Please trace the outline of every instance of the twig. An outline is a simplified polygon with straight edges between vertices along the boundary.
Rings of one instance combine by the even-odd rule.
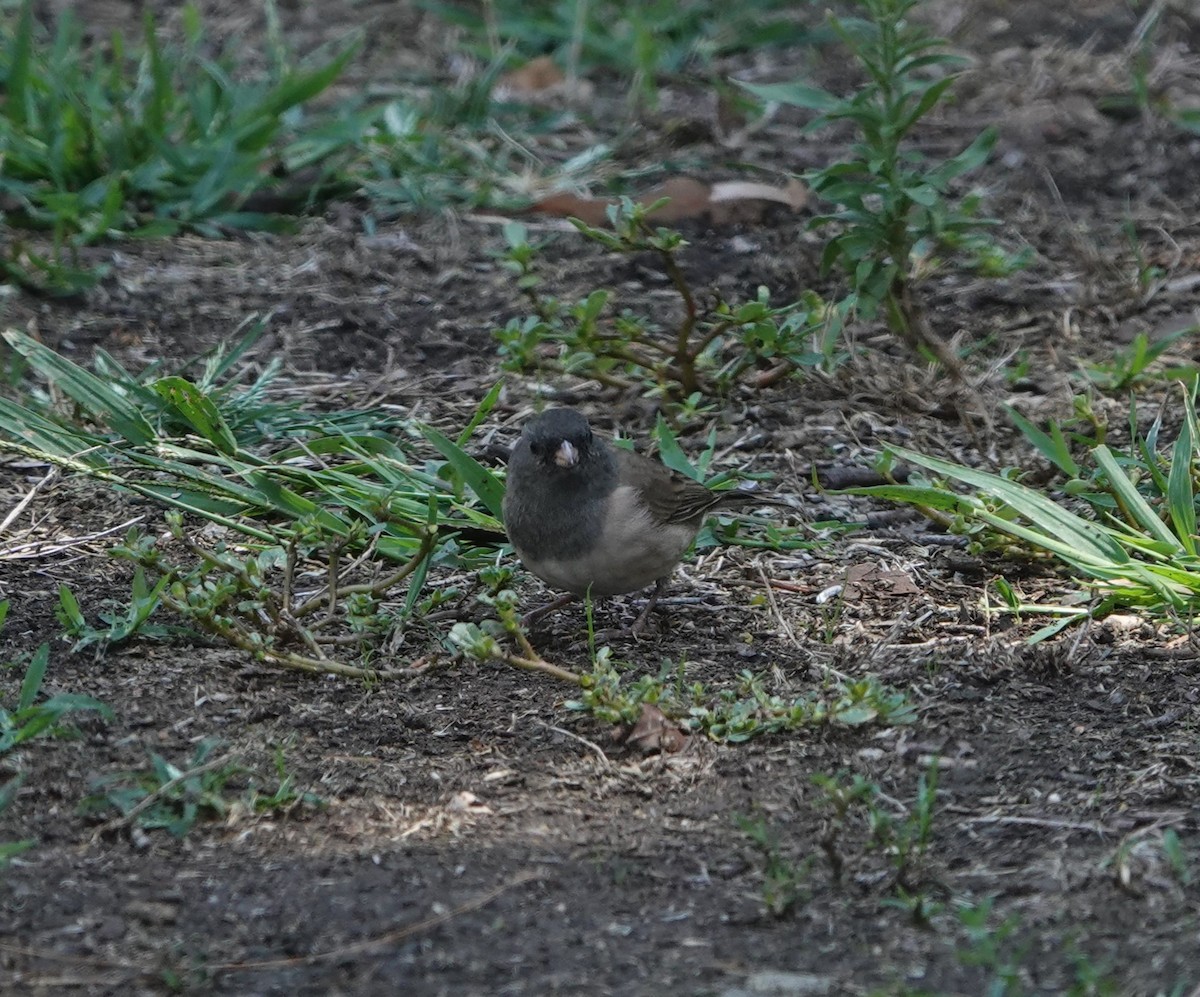
[[[52,465],[43,477],[37,482],[32,487],[18,502],[0,523],[0,532],[6,531],[15,520],[19,517],[41,489],[50,483],[59,473],[59,468]]]
[[[1104,827],[1095,823],[1088,823],[1046,818],[1029,817],[1006,815],[986,815],[966,819],[963,823],[972,824],[1006,824],[1036,826],[1056,829],[1089,831],[1102,837],[1107,833]]]
[[[572,739],[591,749],[599,758],[606,768],[612,768],[612,763],[601,747],[594,742],[564,728],[538,721],[539,725],[546,729]]]
[[[411,575],[430,552],[436,538],[436,532],[430,531],[425,534],[416,553],[397,570],[390,575],[376,582],[347,585],[313,597],[294,610],[293,614],[298,618],[306,616],[325,604],[327,597],[331,602],[331,612],[337,600],[353,594],[363,594],[371,596],[383,595],[391,588]]]
[[[103,824],[92,834],[93,843],[106,833],[131,824],[137,817],[163,796],[190,778],[221,768],[233,762],[241,756],[239,752],[230,752],[216,759],[211,760],[182,773],[164,783],[140,801],[126,813]]]
[[[332,674],[361,679],[381,679],[398,677],[410,673],[402,669],[369,669],[348,665],[332,660],[308,658],[292,652],[283,652],[266,647],[238,626],[223,622],[213,615],[200,616],[190,605],[171,596],[168,589],[163,591],[162,600],[169,608],[196,622],[199,627],[217,635],[234,647],[246,652],[256,659],[265,660],[288,669],[320,674]]]
[[[772,582],[766,575],[761,563],[756,563],[756,568],[762,581],[767,600],[776,619],[788,639],[795,647],[803,649],[803,645],[796,636],[794,630],[783,616],[774,595],[774,588]],[[848,675],[823,663],[814,660],[811,662],[824,671],[826,675],[831,675],[840,681],[848,683],[851,681]]]
[[[145,519],[143,514],[125,522],[94,533],[76,537],[59,537],[53,540],[39,540],[0,548],[0,560],[15,560],[39,558],[52,554],[60,553],[116,533],[121,533]]]

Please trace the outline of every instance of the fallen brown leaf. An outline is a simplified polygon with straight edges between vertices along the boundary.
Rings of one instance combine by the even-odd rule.
[[[566,76],[550,56],[542,55],[531,60],[517,69],[503,75],[498,82],[500,88],[506,88],[515,94],[535,94],[549,89],[562,83]]]
[[[714,224],[746,224],[760,221],[770,206],[777,203],[798,212],[807,204],[808,190],[800,181],[792,179],[783,187],[749,181],[724,181],[711,185],[690,177],[672,177],[632,200],[644,207],[666,197],[669,201],[646,216],[658,223],[670,223],[692,219],[709,218]],[[531,206],[528,212],[577,217],[593,227],[606,224],[608,207],[618,202],[616,198],[591,198],[567,192],[561,192],[549,196]]]
[[[663,198],[670,198],[669,202],[649,213],[648,217],[658,222],[671,222],[703,216],[708,211],[710,189],[707,184],[689,177],[674,177],[633,199],[639,205],[648,205]],[[618,203],[617,198],[590,198],[567,192],[560,192],[547,197],[528,208],[527,212],[576,217],[590,225],[597,226],[607,224],[607,207]]]
[[[656,706],[649,704],[642,704],[641,713],[637,722],[631,727],[627,725],[614,731],[614,739],[646,755],[658,753],[670,754],[680,752],[686,743],[687,735]]]
[[[867,590],[890,595],[910,595],[919,594],[921,590],[906,572],[883,569],[877,565],[859,564],[847,568],[841,597],[847,601],[860,599]]]

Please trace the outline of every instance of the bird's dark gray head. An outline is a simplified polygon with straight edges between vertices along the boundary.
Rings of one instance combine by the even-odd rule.
[[[526,423],[524,433],[534,457],[546,467],[573,468],[593,455],[593,434],[587,419],[578,411],[568,408],[550,409]]]
[[[527,422],[510,458],[504,503],[504,519],[510,538],[523,558],[543,559],[580,557],[592,548],[602,530],[608,497],[617,486],[618,468],[605,440],[594,437],[586,418],[574,409],[550,409]]]

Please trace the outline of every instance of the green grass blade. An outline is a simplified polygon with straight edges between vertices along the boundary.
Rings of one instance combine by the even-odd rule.
[[[29,123],[29,106],[32,98],[31,87],[33,43],[33,0],[26,0],[22,4],[16,32],[13,38],[8,63],[8,72],[4,81],[7,97],[3,113],[19,130]]]
[[[33,704],[40,689],[48,664],[49,647],[48,643],[41,643],[31,660],[21,685],[18,702],[18,711],[28,710]]]
[[[1080,476],[1080,468],[1072,456],[1057,424],[1052,424],[1054,429],[1053,435],[1045,432],[1036,426],[1012,406],[1004,405],[1004,409],[1017,428],[1042,455],[1069,477],[1076,478]]]
[[[674,433],[660,412],[657,418],[654,435],[659,447],[659,455],[662,463],[671,469],[693,480],[702,481],[701,472],[693,465],[680,446]]]
[[[208,441],[220,452],[231,455],[237,452],[238,444],[220,411],[211,399],[193,383],[181,377],[174,375],[158,379],[153,386],[154,390],[170,407],[174,414],[184,421],[199,435]]]
[[[1196,412],[1190,396],[1184,392],[1186,415],[1174,446],[1166,491],[1169,512],[1178,540],[1190,555],[1195,556],[1197,552],[1196,539],[1197,524],[1193,483],[1193,466],[1195,457],[1196,431]]]
[[[150,444],[155,438],[155,433],[143,415],[127,398],[113,390],[107,383],[28,336],[14,329],[3,332],[3,338],[29,362],[30,366],[52,382],[93,416],[106,424],[131,443],[145,445]]]
[[[1110,487],[1125,510],[1134,518],[1135,522],[1157,540],[1183,553],[1184,549],[1179,540],[1163,522],[1147,502],[1116,460],[1111,451],[1106,445],[1102,444],[1093,449],[1093,455],[1108,479]]]
[[[979,507],[978,501],[972,497],[951,492],[944,488],[932,486],[889,484],[888,485],[866,486],[836,490],[832,494],[845,494],[877,498],[941,511],[952,512],[968,509],[972,512]]]
[[[471,418],[457,438],[456,443],[459,448],[465,447],[477,427],[483,422],[493,409],[500,396],[503,386],[503,381],[497,381],[480,402]]]
[[[33,411],[0,398],[0,437],[6,436],[15,441],[21,441],[27,450],[60,458],[73,459],[90,466],[101,467],[106,465],[106,459],[100,449],[105,444],[102,439],[74,429],[65,428]]]
[[[311,71],[294,72],[288,75],[235,123],[233,130],[238,150],[244,151],[261,149],[280,126],[279,118],[286,111],[305,102],[328,88],[358,51],[359,45],[357,40],[323,66]]]
[[[151,134],[161,140],[167,140],[166,125],[170,108],[174,99],[170,70],[164,58],[158,40],[156,24],[153,13],[147,9],[144,16],[143,31],[145,43],[145,56],[149,78],[149,93],[144,110],[144,124]]]
[[[206,392],[212,390],[218,381],[226,375],[259,340],[267,329],[270,315],[248,319],[248,328],[239,340],[230,348],[226,349],[224,343],[217,347],[206,361],[203,374],[199,381],[199,387]]]
[[[999,499],[1045,534],[1079,549],[1080,553],[1098,560],[1120,564],[1129,561],[1129,555],[1119,543],[1106,532],[1064,509],[1053,501],[1028,487],[1002,477],[934,458],[904,448],[892,447],[893,451],[902,459],[949,478],[961,481]]]
[[[505,487],[498,477],[434,428],[422,425],[420,429],[427,440],[446,460],[449,465],[467,485],[490,513],[498,520],[503,519],[502,506]]]

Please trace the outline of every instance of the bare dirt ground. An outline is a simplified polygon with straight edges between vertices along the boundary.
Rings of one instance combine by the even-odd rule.
[[[0,841],[38,841],[0,876],[0,992],[287,994],[495,994],[984,993],[1010,970],[1006,993],[1190,994],[1200,987],[1200,889],[1166,861],[1162,834],[1173,828],[1200,878],[1200,656],[1192,639],[1148,626],[1097,625],[1031,648],[1022,641],[1038,624],[986,617],[979,608],[990,579],[1004,572],[1032,596],[1055,587],[1047,574],[931,542],[917,519],[896,526],[847,534],[806,556],[710,550],[681,570],[667,614],[644,639],[614,645],[636,671],[683,660],[688,678],[709,681],[749,668],[796,695],[821,683],[825,668],[878,677],[907,693],[920,715],[908,728],[827,728],[722,747],[692,737],[681,753],[643,757],[562,708],[563,688],[545,677],[438,657],[417,677],[376,686],[267,670],[226,649],[142,640],[103,656],[67,654],[54,613],[60,583],[70,585],[86,609],[128,593],[128,573],[105,558],[101,539],[57,555],[0,559],[0,595],[12,602],[0,660],[55,641],[47,690],[89,693],[111,707],[115,720],[76,719],[79,738],[38,740],[20,758],[30,777],[0,821]],[[973,437],[941,398],[944,384],[874,329],[857,331],[866,352],[831,379],[790,380],[722,402],[721,440],[751,436],[742,458],[803,499],[808,520],[860,519],[870,509],[817,493],[807,466],[865,466],[888,440],[990,466],[1037,464],[998,409],[1007,400],[1033,418],[1068,415],[1077,357],[1104,359],[1142,330],[1156,337],[1197,319],[1200,308],[1200,139],[1155,118],[1101,114],[1100,102],[1128,87],[1129,49],[1142,11],[1118,0],[1060,5],[940,2],[927,16],[977,63],[925,135],[933,151],[958,149],[989,122],[1001,126],[1001,145],[978,177],[1005,239],[1037,250],[1032,267],[1000,282],[947,273],[924,287],[937,331],[971,345],[989,430]],[[230,335],[250,313],[274,312],[257,361],[282,356],[295,389],[328,408],[377,404],[457,429],[497,375],[492,329],[525,310],[508,274],[495,263],[499,226],[481,218],[401,218],[367,235],[353,203],[306,222],[298,236],[129,243],[98,248],[113,272],[80,303],[7,298],[0,317],[83,363],[99,345],[130,365],[187,358]],[[211,735],[256,771],[272,771],[275,746],[284,746],[288,771],[327,806],[199,824],[185,837],[99,827],[76,807],[96,777],[144,766],[148,748],[181,765]],[[895,881],[856,820],[827,848],[830,812],[811,776],[853,771],[879,784],[889,813],[909,812],[932,757],[941,762],[932,840],[917,886],[947,906],[924,925],[894,905]],[[695,282],[744,299],[763,283],[778,301],[816,285],[819,244],[783,213],[752,227],[689,229],[684,264]],[[722,149],[701,126],[687,148],[667,147],[680,115],[706,124],[707,95],[676,89],[638,133],[630,162],[684,161],[703,178],[729,177],[734,160],[784,172],[838,155],[832,138],[804,137],[787,112],[738,150]],[[409,4],[284,5],[284,24],[299,50],[357,24],[373,24],[353,85],[419,69],[440,73],[453,40]],[[159,511],[61,477],[40,494],[3,543],[87,535]],[[660,274],[565,236],[548,249],[546,283],[563,298],[606,285],[628,299],[663,297]],[[1155,41],[1153,82],[1175,99],[1200,104],[1200,21],[1178,4]],[[736,820],[758,817],[778,831],[782,859],[796,867],[813,856],[796,910],[778,919],[763,908],[764,861]],[[653,410],[584,383],[560,396],[646,439]],[[579,610],[566,609],[533,635],[539,650],[565,665],[586,669]],[[485,430],[509,443],[537,386],[514,377]],[[972,943],[952,912],[994,897],[994,958]],[[815,597],[852,571],[874,567],[907,584],[859,586],[833,609]],[[254,38],[262,16],[202,3],[214,30]],[[0,508],[10,509],[45,469],[0,468]],[[837,59],[784,52],[775,79],[804,66],[821,80],[837,78]],[[133,4],[76,4],[101,27],[136,24]],[[398,664],[437,653],[437,637],[411,636]],[[1145,286],[1125,225],[1163,276]],[[1128,400],[1096,398],[1119,440]],[[624,113],[624,95],[600,83],[594,108]],[[1021,351],[1029,370],[1010,384],[999,362]],[[766,578],[789,581],[773,608],[761,596]],[[1147,413],[1163,400],[1178,399],[1167,385],[1141,398]],[[3,702],[21,681],[16,669],[0,674]],[[1193,341],[1183,340],[1170,359],[1196,362]],[[544,592],[523,581],[531,605]]]

